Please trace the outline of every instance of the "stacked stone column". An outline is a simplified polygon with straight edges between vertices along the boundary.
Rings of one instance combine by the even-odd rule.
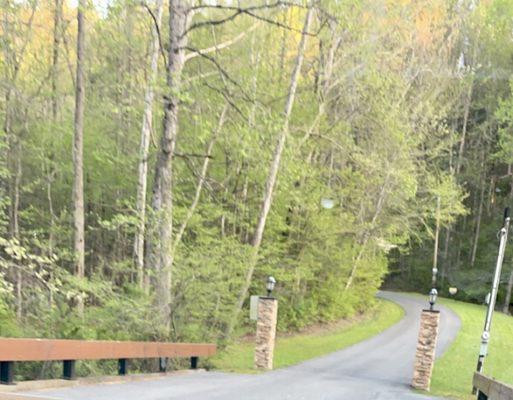
[[[273,356],[276,334],[276,328],[278,307],[278,303],[277,299],[269,297],[260,297],[258,304],[258,315],[256,333],[256,339],[255,356],[254,360],[255,364],[255,368],[259,369],[272,370],[273,366]]]
[[[432,372],[435,359],[435,352],[439,328],[440,312],[432,310],[423,310],[421,316],[421,320],[417,346],[416,351],[412,387],[423,390],[429,391]]]

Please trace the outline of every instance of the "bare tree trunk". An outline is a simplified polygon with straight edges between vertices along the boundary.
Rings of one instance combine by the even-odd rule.
[[[509,312],[509,306],[511,302],[511,298],[513,290],[513,269],[510,273],[509,279],[507,287],[507,291],[504,304],[503,307],[503,312],[507,314],[511,314]]]
[[[19,230],[19,219],[20,197],[20,189],[22,174],[22,164],[21,160],[22,156],[21,151],[21,138],[17,137],[13,149],[15,154],[14,163],[14,175],[11,184],[12,190],[11,188],[10,223],[10,234],[11,238],[18,240],[20,239]],[[23,302],[22,293],[23,283],[22,266],[17,264],[16,273],[16,312],[17,320],[20,321],[23,313]]]
[[[458,176],[461,168],[461,163],[463,159],[464,150],[465,150],[466,139],[466,135],[468,127],[468,121],[471,103],[472,99],[473,83],[473,78],[469,85],[466,95],[464,105],[463,125],[458,154],[458,157],[456,161],[455,172],[455,176]]]
[[[217,126],[207,147],[205,156],[196,187],[194,197],[185,217],[181,224],[173,242],[171,255],[172,253],[173,261],[177,247],[180,243],[187,227],[188,223],[193,215],[198,204],[207,174],[209,164],[214,145],[221,130],[224,124],[226,113],[228,109],[228,105],[226,104],[221,112]]]
[[[503,312],[507,314],[509,314],[509,306],[511,302],[511,300],[513,289],[513,265],[511,270],[509,280],[508,279],[507,291],[504,304],[503,307]],[[511,177],[511,182],[510,199],[513,199],[513,174]],[[508,172],[511,173],[511,165],[509,165],[508,168]]]
[[[370,223],[370,227],[364,232],[361,240],[359,240],[361,246],[357,257],[353,259],[352,267],[347,281],[345,286],[344,291],[347,291],[351,286],[355,278],[359,263],[364,253],[366,245],[371,237],[370,233],[374,228],[381,213],[385,204],[387,194],[386,189],[387,191],[390,176],[388,173],[381,188],[379,196],[376,204],[375,211],[372,219]]]
[[[441,199],[439,195],[437,196],[436,213],[436,219],[435,238],[434,243],[433,262],[432,267],[433,271],[432,282],[432,286],[434,287],[436,283],[436,274],[433,272],[438,270],[438,253],[439,243],[440,221],[440,207]]]
[[[57,118],[58,112],[58,75],[59,51],[61,31],[62,9],[62,0],[55,0],[54,21],[53,39],[52,60],[51,82],[52,88],[52,115],[54,122]]]
[[[83,278],[85,270],[85,256],[84,201],[83,172],[83,126],[85,94],[84,79],[84,62],[85,28],[84,13],[86,5],[86,0],[79,0],[77,11],[77,20],[78,24],[77,39],[77,53],[76,76],[74,128],[73,151],[73,164],[74,168],[73,191],[72,199],[73,205],[74,235],[74,252],[75,256],[74,273],[79,278]],[[83,311],[83,301],[80,296],[77,302],[77,308],[80,315]]]
[[[153,25],[152,30],[150,73],[145,95],[143,119],[141,130],[139,156],[138,181],[137,190],[137,201],[136,205],[138,221],[134,244],[134,261],[137,273],[137,281],[140,288],[144,288],[144,247],[146,216],[146,201],[149,147],[152,127],[153,113],[154,87],[158,74],[159,40],[157,28]],[[163,0],[157,0],[157,7],[155,15],[156,22],[160,27],[163,11]]]
[[[56,216],[54,211],[52,193],[52,185],[54,178],[54,171],[51,170],[51,165],[46,172],[47,174],[47,194],[48,206],[50,215],[50,219],[48,239],[48,256],[51,256],[53,254],[54,244],[54,229],[56,221]]]
[[[313,8],[311,5],[307,11],[295,63],[291,77],[289,89],[284,111],[284,116],[283,125],[275,149],[267,178],[259,215],[251,243],[252,249],[244,282],[239,294],[232,317],[225,330],[225,336],[228,337],[234,328],[248,291],[258,259],[258,255],[262,240],[268,214],[272,203],[272,199],[285,142],[289,132],[289,122],[295,98],[298,80],[303,62],[307,39],[307,33],[309,29],[313,13]]]
[[[488,199],[486,203],[486,209],[488,217],[490,215],[492,206],[495,202],[495,195],[496,181],[496,177],[497,176],[493,175],[490,178],[490,182],[488,192]],[[512,175],[510,171],[508,171],[508,175]],[[511,166],[508,166],[508,170],[509,170]]]
[[[21,138],[17,137],[12,145],[10,150],[14,153],[13,166],[14,173],[13,171],[11,186],[10,207],[10,216],[9,220],[10,228],[10,235],[12,238],[19,239],[19,215],[20,193],[20,186],[22,173],[21,156]]]
[[[60,39],[62,35],[62,0],[54,0],[54,19],[53,42],[52,57],[51,88],[52,92],[51,96],[52,116],[54,122],[57,121],[59,108],[58,93],[59,68],[60,44]],[[54,211],[52,195],[52,186],[54,175],[53,166],[49,162],[47,173],[47,197],[50,216],[50,222],[48,231],[48,247],[47,254],[49,257],[53,257],[54,247],[55,221],[56,219]],[[53,290],[49,289],[49,307],[52,308],[54,303],[53,294]],[[48,280],[51,281],[53,278],[53,271],[50,271]]]
[[[480,194],[480,199],[478,209],[478,214],[476,220],[476,225],[473,243],[471,257],[470,261],[470,265],[473,266],[475,262],[477,251],[479,237],[480,233],[480,229],[482,214],[483,206],[484,188],[484,184],[482,184],[482,186]]]
[[[47,172],[47,194],[48,206],[50,215],[50,219],[48,239],[48,248],[47,255],[52,258],[54,251],[54,246],[55,238],[54,240],[55,230],[56,218],[53,205],[52,190],[52,185],[54,178],[54,171],[52,170],[52,166],[49,166]],[[54,300],[53,297],[53,290],[49,289],[49,308],[53,307]],[[51,282],[53,279],[53,270],[50,270],[48,281]]]
[[[184,64],[185,50],[187,43],[187,31],[192,14],[188,8],[188,0],[170,0],[169,9],[169,44],[167,72],[167,93],[164,97],[164,127],[157,159],[152,199],[152,204],[157,232],[152,244],[149,248],[150,252],[148,257],[156,273],[155,285],[156,295],[155,301],[160,320],[164,329],[164,335],[169,336],[171,325],[171,272],[172,267],[173,187],[172,177],[173,173],[172,162],[178,128],[179,95],[181,86],[181,77]]]
[[[443,287],[445,283],[445,280],[449,274],[449,265],[448,261],[449,249],[451,234],[451,229],[449,225],[445,230],[444,249],[442,253],[443,262],[441,270],[441,287]]]
[[[470,261],[470,265],[473,266],[475,262],[477,251],[478,243],[480,232],[480,228],[482,216],[485,188],[485,173],[483,172],[482,176],[480,180],[481,188],[478,207],[478,212],[476,220],[476,225],[475,232],[472,249]],[[483,149],[481,164],[481,168],[484,170],[484,151]]]

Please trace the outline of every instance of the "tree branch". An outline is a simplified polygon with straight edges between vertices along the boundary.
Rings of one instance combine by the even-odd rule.
[[[276,2],[271,4],[267,4],[256,6],[251,6],[245,9],[248,10],[270,9],[282,6],[286,6],[290,7],[293,6],[301,8],[306,8],[306,6],[292,2],[279,0]],[[196,6],[190,7],[188,11],[194,11],[200,9],[208,9],[229,10],[236,10],[240,9],[240,7],[224,5],[220,4],[204,4]]]
[[[147,10],[151,17],[157,34],[159,45],[159,49],[162,56],[164,60],[165,65],[167,65],[167,60],[164,49],[159,25],[156,17],[150,7],[144,2],[140,4]]]
[[[239,41],[248,33],[254,30],[258,25],[256,22],[251,28],[246,31],[241,32],[241,33],[232,39],[220,44],[209,47],[209,48],[197,50],[194,52],[190,53],[185,56],[185,62],[195,57],[217,51],[226,48]]]
[[[298,5],[297,3],[278,1],[272,4],[257,6],[252,6],[244,8],[234,6],[212,5],[198,6],[189,8],[190,11],[200,8],[208,8],[228,10],[232,11],[234,13],[222,19],[202,21],[192,24],[190,26],[184,33],[186,36],[190,31],[207,26],[213,26],[220,25],[233,20],[239,16],[244,14],[254,18],[279,27],[285,29],[298,33],[303,33],[310,36],[315,36],[319,33],[302,32],[302,30],[294,28],[277,21],[256,14],[253,12],[263,9],[270,9],[283,6],[294,6],[304,8],[309,8],[306,6]]]
[[[184,48],[195,53],[209,61],[214,64],[216,68],[217,68],[221,75],[234,85],[240,89],[246,99],[247,100],[252,101],[250,97],[244,92],[244,90],[239,83],[232,78],[227,72],[218,62],[215,58],[203,53],[202,53],[198,50],[188,46]]]

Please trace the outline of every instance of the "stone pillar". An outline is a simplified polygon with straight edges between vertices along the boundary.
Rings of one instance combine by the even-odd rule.
[[[258,303],[258,315],[256,333],[256,339],[255,356],[254,360],[255,364],[255,368],[259,369],[272,370],[273,366],[273,355],[275,342],[278,304],[277,299],[269,297],[260,297]]]
[[[435,359],[435,351],[439,329],[440,311],[423,310],[421,314],[421,320],[417,346],[416,351],[412,387],[418,389],[429,391],[432,372]]]

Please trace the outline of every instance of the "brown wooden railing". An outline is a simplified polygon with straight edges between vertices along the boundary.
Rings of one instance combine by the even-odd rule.
[[[487,377],[475,371],[473,379],[473,385],[477,390],[479,400],[513,400],[513,386],[508,385]]]
[[[199,357],[210,356],[216,354],[216,344],[208,344],[177,343],[157,342],[109,341],[64,340],[55,339],[32,339],[0,338],[0,384],[12,384],[14,379],[14,363],[26,361],[63,361],[63,379],[75,379],[75,360],[84,360],[118,359],[118,373],[123,376],[128,372],[128,359],[149,358],[159,358],[159,367],[161,372],[166,372],[167,358],[190,358],[192,370],[197,367]]]

